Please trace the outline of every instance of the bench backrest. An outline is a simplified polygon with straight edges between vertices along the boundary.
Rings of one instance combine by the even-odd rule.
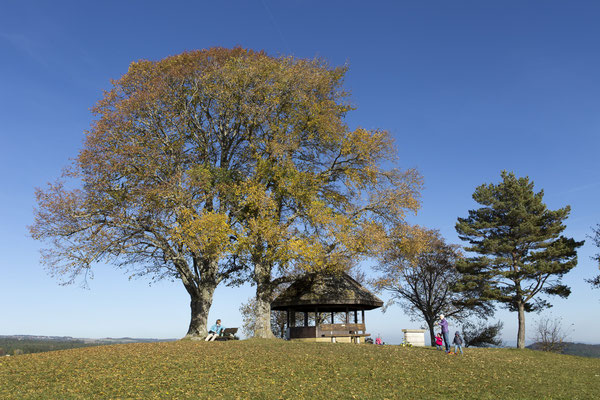
[[[353,324],[350,323],[346,324],[341,324],[320,324],[318,329],[322,332],[326,332],[347,333],[357,333],[360,331],[365,332],[365,323]]]

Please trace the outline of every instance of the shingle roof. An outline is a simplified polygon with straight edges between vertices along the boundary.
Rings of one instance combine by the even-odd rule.
[[[355,280],[345,273],[335,274],[320,274],[312,273],[303,276],[295,281],[271,303],[272,310],[284,310],[289,307],[296,308],[309,306],[313,307],[326,308],[348,306],[358,309],[369,310],[383,306],[383,301],[370,292]]]

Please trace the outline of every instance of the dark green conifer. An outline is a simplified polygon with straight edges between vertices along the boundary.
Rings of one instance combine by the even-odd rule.
[[[593,229],[594,233],[594,236],[589,236],[592,240],[595,245],[600,248],[600,224],[599,224]],[[600,288],[600,275],[597,276],[589,280],[586,281],[593,285],[591,286],[596,288]],[[598,262],[598,266],[600,269],[600,253],[597,253],[596,255],[591,258],[595,260]]]
[[[543,202],[543,190],[537,193],[533,191],[534,185],[528,177],[518,178],[512,173],[502,171],[502,182],[498,184],[484,184],[476,188],[472,198],[483,207],[469,211],[468,218],[458,218],[456,229],[460,238],[471,245],[464,250],[478,254],[458,261],[457,269],[463,275],[455,290],[475,293],[483,300],[498,301],[512,311],[517,311],[519,324],[517,343],[517,348],[525,348],[525,312],[538,311],[552,305],[538,294],[557,295],[566,299],[570,293],[570,288],[561,282],[561,277],[577,265],[577,248],[583,245],[583,241],[579,242],[561,235],[566,227],[563,222],[569,216],[570,206],[551,211]]]

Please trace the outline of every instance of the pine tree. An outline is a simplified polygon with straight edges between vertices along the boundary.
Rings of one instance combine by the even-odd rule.
[[[483,207],[469,211],[468,218],[458,218],[456,229],[460,238],[471,245],[464,250],[478,254],[458,261],[457,268],[463,275],[455,290],[474,292],[483,300],[496,301],[504,305],[511,311],[517,311],[519,320],[517,348],[525,348],[525,312],[538,311],[552,306],[540,294],[555,295],[565,298],[570,295],[570,288],[561,282],[561,277],[577,265],[576,249],[584,244],[560,235],[566,227],[564,223],[570,212],[569,206],[552,211],[543,203],[544,190],[534,193],[534,184],[528,177],[518,178],[512,173],[502,171],[502,182],[498,184],[484,184],[476,188],[472,198]]]
[[[590,236],[590,237],[595,245],[600,248],[600,224],[598,224],[594,229],[594,236]],[[591,287],[600,288],[600,275],[597,275],[597,276],[591,279],[587,280],[586,281],[590,283],[593,286]],[[598,253],[591,258],[595,260],[598,262],[598,266],[600,269],[600,253]]]

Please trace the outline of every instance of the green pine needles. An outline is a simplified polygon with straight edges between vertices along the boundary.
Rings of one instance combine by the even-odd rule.
[[[594,231],[595,236],[590,236],[590,238],[597,247],[600,248],[600,224],[599,224],[593,229]],[[597,276],[587,281],[588,282],[595,288],[600,288],[600,275]],[[600,269],[600,253],[595,254],[597,255],[591,257],[598,262],[598,266]]]
[[[517,348],[525,348],[525,312],[539,311],[552,305],[538,294],[557,295],[566,299],[570,293],[570,288],[561,282],[561,277],[577,265],[577,248],[583,245],[583,241],[579,242],[561,235],[566,227],[564,223],[570,212],[569,206],[552,211],[543,202],[543,191],[534,193],[534,184],[528,177],[518,178],[504,170],[501,174],[502,180],[499,184],[484,184],[476,188],[472,198],[483,207],[469,211],[468,218],[459,218],[456,227],[460,239],[471,244],[464,250],[478,254],[458,261],[457,269],[463,275],[455,290],[475,294],[482,300],[498,301],[512,311],[518,311],[519,323]]]

